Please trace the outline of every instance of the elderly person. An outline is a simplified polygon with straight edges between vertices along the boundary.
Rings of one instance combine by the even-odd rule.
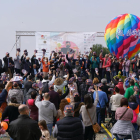
[[[34,63],[31,71],[31,75],[34,77],[37,77],[38,69],[37,70],[37,65],[35,64]]]
[[[74,112],[73,107],[72,105],[66,105],[64,109],[64,112],[63,112],[65,116],[65,117],[57,122],[53,131],[53,136],[59,140],[64,140],[62,139],[69,140],[84,140],[84,129],[85,129],[83,124],[81,120],[79,118],[75,117],[73,117]]]
[[[123,140],[124,138],[127,139],[131,139],[131,132],[134,131],[134,128],[131,122],[133,118],[133,111],[132,109],[128,109],[128,100],[126,98],[122,98],[121,101],[121,107],[117,108],[115,115],[115,118],[117,121],[114,125],[111,130],[111,133],[116,136],[117,140]]]
[[[33,120],[29,117],[30,111],[27,105],[22,105],[24,104],[20,105],[18,109],[20,114],[18,118],[18,119],[15,120],[11,122],[9,126],[9,130],[8,132],[11,138],[15,140],[39,140],[41,136],[42,135],[37,122]]]

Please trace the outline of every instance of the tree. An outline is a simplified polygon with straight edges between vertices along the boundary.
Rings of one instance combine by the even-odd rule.
[[[89,57],[91,57],[93,53],[93,52],[97,52],[96,53],[98,57],[101,52],[102,51],[104,57],[106,55],[104,54],[109,54],[110,53],[107,47],[103,47],[102,44],[94,44],[92,48],[92,51],[89,55]]]

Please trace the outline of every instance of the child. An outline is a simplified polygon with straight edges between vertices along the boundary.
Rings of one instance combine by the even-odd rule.
[[[50,140],[50,135],[48,130],[47,125],[45,120],[40,120],[38,123],[40,130],[41,128],[42,135],[40,139],[41,140]]]

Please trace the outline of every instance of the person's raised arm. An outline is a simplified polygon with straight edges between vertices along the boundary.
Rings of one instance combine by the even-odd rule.
[[[35,101],[35,105],[39,108],[41,99],[42,91],[43,90],[39,90],[39,96],[37,96]]]
[[[68,72],[66,79],[67,82],[69,78],[69,74]]]
[[[68,57],[69,52],[67,52],[66,57],[66,58],[69,62],[70,60]]]
[[[50,82],[49,83],[49,84],[53,84],[55,80],[55,70],[53,70],[53,76]],[[51,72],[51,71],[50,70],[50,72]]]
[[[97,87],[98,86],[94,85],[95,93],[96,93],[96,97],[94,103],[94,104],[96,107],[99,100],[98,92]]]

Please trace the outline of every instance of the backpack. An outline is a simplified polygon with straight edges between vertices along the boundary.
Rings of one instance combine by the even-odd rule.
[[[42,93],[44,93],[49,92],[49,84],[48,86],[49,81],[43,83]]]
[[[137,123],[137,117],[138,117],[135,111],[133,109],[133,120],[130,122],[135,123]]]

